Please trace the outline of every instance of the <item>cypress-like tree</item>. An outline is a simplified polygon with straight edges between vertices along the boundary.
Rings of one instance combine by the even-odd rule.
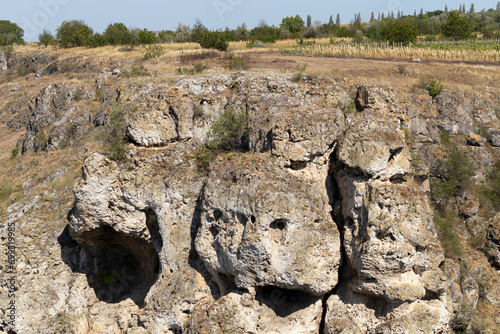
[[[307,18],[307,27],[311,27],[312,23],[312,20],[311,15],[308,15]]]
[[[329,25],[332,26],[334,25],[333,16],[332,14],[329,19]]]
[[[340,15],[338,12],[336,19],[336,23],[339,27],[341,24],[341,22]]]

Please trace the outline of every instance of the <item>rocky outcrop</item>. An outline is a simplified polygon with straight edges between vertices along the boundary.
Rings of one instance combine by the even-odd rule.
[[[73,281],[52,298],[55,306],[38,318],[48,329],[62,321],[69,331],[84,333],[390,333],[450,333],[449,321],[458,305],[477,306],[481,290],[477,274],[460,277],[460,264],[446,259],[437,236],[433,212],[429,203],[429,178],[443,132],[465,136],[475,129],[474,121],[478,116],[488,124],[494,121],[485,101],[475,104],[461,94],[443,93],[434,102],[430,97],[414,96],[404,105],[395,92],[366,85],[357,88],[356,111],[345,108],[352,103],[352,87],[329,78],[318,78],[296,84],[283,74],[241,73],[233,76],[213,75],[209,78],[185,77],[174,85],[156,80],[122,80],[121,75],[99,77],[95,91],[64,85],[46,87],[33,102],[31,116],[24,141],[25,152],[40,150],[36,138],[44,132],[48,151],[60,148],[72,130],[75,138],[82,138],[89,127],[109,125],[111,112],[118,107],[123,116],[129,145],[126,158],[118,164],[99,153],[85,151],[82,176],[74,186],[75,203],[68,216],[69,225],[59,236],[63,277],[57,282]],[[221,152],[208,164],[198,149],[208,138],[212,122],[227,110],[244,110],[248,116],[248,145],[232,152]],[[464,196],[457,207],[469,228],[487,239],[491,262],[499,263],[497,220],[478,220],[479,205],[476,198]],[[466,147],[484,168],[494,160],[489,145],[482,140],[481,145]],[[29,328],[34,306],[28,311],[21,310],[20,329]],[[417,166],[416,151],[433,156]],[[495,301],[497,290],[492,289],[484,297]],[[50,283],[34,278],[42,288]],[[95,104],[96,108],[83,110],[86,104]],[[487,177],[478,173],[477,183]]]
[[[196,249],[205,264],[216,280],[220,274],[230,277],[238,288],[254,291],[258,287],[273,286],[287,289],[304,291],[316,296],[324,295],[336,286],[338,279],[337,273],[341,261],[339,231],[330,214],[331,209],[325,185],[326,167],[323,171],[315,170],[318,179],[309,179],[296,176],[284,169],[277,166],[272,157],[264,155],[252,158],[252,166],[248,166],[244,163],[222,163],[213,165],[214,172],[210,173],[203,194],[201,225],[195,240]]]
[[[8,66],[7,57],[4,52],[0,52],[0,71],[4,71],[8,69]]]
[[[427,197],[428,185],[425,181],[416,182],[409,176],[411,159],[402,126],[405,115],[393,93],[364,86],[366,98],[361,113],[348,119],[324,97],[332,95],[313,86],[300,87],[279,77],[258,76],[238,79],[230,86],[226,81],[186,79],[176,88],[145,86],[139,95],[131,96],[128,88],[120,90],[120,99],[138,106],[139,112],[127,115],[129,137],[139,146],[164,146],[156,155],[142,149],[130,167],[119,166],[96,153],[85,161],[83,179],[75,188],[76,203],[71,217],[70,234],[96,263],[87,275],[92,282],[99,281],[99,273],[109,271],[111,264],[98,256],[105,251],[112,252],[115,265],[111,271],[122,280],[119,269],[126,257],[138,267],[136,279],[141,283],[130,292],[112,297],[116,303],[131,298],[147,312],[141,320],[150,332],[185,330],[191,333],[222,331],[240,332],[315,333],[322,327],[326,333],[335,332],[340,324],[357,332],[388,330],[399,333],[411,331],[417,324],[413,319],[426,320],[426,333],[446,331],[450,312],[446,300],[446,279],[438,268],[444,258],[435,233]],[[226,108],[247,108],[249,115],[251,153],[229,153],[211,162],[209,175],[203,176],[193,161],[179,156],[179,148],[189,151],[206,138],[209,123]],[[174,298],[185,301],[175,306],[162,296],[178,286]],[[196,107],[207,124],[198,128],[194,115]],[[341,97],[342,88],[331,80],[327,87]],[[163,166],[165,173],[149,172],[170,159],[169,167]],[[110,290],[102,280],[96,291]],[[364,316],[353,321],[352,311]],[[191,187],[185,178],[198,179]]]
[[[78,137],[82,135],[85,127],[90,124],[92,118],[91,114],[79,111],[79,108],[74,106],[79,100],[91,100],[96,93],[85,88],[72,87],[63,83],[54,86],[50,85],[43,89],[29,105],[31,114],[26,127],[26,133],[20,142],[22,153],[42,151],[53,151],[68,145]]]

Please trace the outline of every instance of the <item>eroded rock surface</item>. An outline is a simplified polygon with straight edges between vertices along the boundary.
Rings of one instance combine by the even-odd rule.
[[[349,114],[341,110],[350,100],[350,87],[326,77],[295,84],[285,75],[243,73],[234,77],[217,74],[209,78],[184,78],[176,84],[119,81],[121,76],[98,80],[101,108],[109,107],[118,101],[125,107],[124,118],[130,143],[126,159],[118,164],[98,153],[86,152],[81,180],[74,185],[75,203],[69,217],[69,227],[59,236],[66,276],[75,276],[74,284],[53,298],[61,302],[51,312],[51,320],[58,311],[71,317],[74,331],[84,333],[320,333],[447,333],[454,306],[459,303],[476,306],[478,286],[474,279],[458,281],[443,275],[444,254],[437,237],[433,213],[429,204],[429,165],[415,166],[408,135],[413,134],[419,148],[436,148],[441,132],[466,135],[473,130],[473,118],[492,119],[491,113],[478,111],[489,107],[484,101],[475,105],[462,96],[446,92],[436,100],[414,96],[412,104],[402,104],[395,92],[363,85],[358,91],[357,110]],[[26,152],[39,150],[35,138],[52,124],[56,125],[47,140],[52,151],[62,141],[68,122],[83,130],[89,124],[106,125],[110,114],[101,110],[95,115],[79,115],[75,92],[70,86],[48,87],[35,99],[24,145]],[[249,118],[248,147],[234,152],[221,152],[208,166],[200,164],[199,147],[206,141],[213,121],[227,109],[247,111]],[[498,263],[498,228],[494,225],[479,232],[488,236],[493,263]],[[473,147],[483,164],[491,160],[484,147]],[[463,210],[471,224],[478,210]],[[88,100],[96,97],[90,93],[78,98]],[[451,116],[458,107],[458,119]]]

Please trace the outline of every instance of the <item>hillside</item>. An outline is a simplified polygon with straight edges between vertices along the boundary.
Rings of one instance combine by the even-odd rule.
[[[360,59],[287,55],[264,49],[257,51],[234,48],[232,54],[202,52],[191,44],[165,46],[165,54],[145,61],[143,48],[114,47],[58,49],[30,45],[16,47],[10,54],[0,53],[0,115],[0,233],[3,242],[0,333],[446,333],[451,332],[500,333],[500,214],[500,164],[500,67],[495,63]],[[433,99],[423,87],[434,78],[445,87]]]

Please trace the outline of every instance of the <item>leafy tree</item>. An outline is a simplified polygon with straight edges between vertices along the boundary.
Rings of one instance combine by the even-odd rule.
[[[249,40],[250,36],[249,35],[249,31],[248,31],[246,23],[242,23],[242,25],[237,27],[235,31],[236,37],[238,40],[245,41]]]
[[[44,30],[39,36],[39,43],[45,46],[46,48],[48,45],[52,45],[57,43],[56,39],[55,38],[52,34],[52,33],[47,30]]]
[[[407,45],[411,42],[415,42],[418,36],[418,32],[417,28],[406,19],[399,19],[401,20],[393,21],[389,22],[382,30],[381,35],[387,40],[392,43],[402,43],[403,45]]]
[[[93,30],[82,21],[80,20],[72,20],[70,21],[64,21],[57,29],[57,33],[56,35],[59,42],[62,46],[66,47],[73,46],[71,47],[83,46],[87,45],[90,39],[93,35]]]
[[[338,12],[336,19],[336,25],[340,26],[341,24],[340,14]]]
[[[471,4],[470,8],[469,13],[474,13],[475,12],[474,3],[471,3]]]
[[[24,30],[15,23],[7,20],[0,20],[0,46],[10,45],[15,44],[24,44],[25,42],[23,39],[24,34]]]
[[[329,23],[327,23],[331,26],[333,26],[334,25],[333,16],[332,14],[329,19]]]
[[[448,13],[448,7],[449,6],[445,5],[445,13]]]
[[[201,20],[197,19],[196,18],[195,23],[192,29],[191,37],[193,42],[200,42],[204,32],[208,30],[203,24]]]
[[[161,42],[166,43],[172,43],[174,40],[174,32],[169,30],[164,30],[160,32],[159,31],[158,37]]]
[[[214,31],[204,30],[200,38],[199,42],[202,48],[212,49],[216,49],[220,51],[227,51],[229,44],[223,32],[218,31]]]
[[[87,46],[94,47],[104,46],[108,44],[108,40],[106,39],[105,35],[99,33],[95,33],[94,35],[90,37],[87,43]]]
[[[301,29],[305,24],[302,18],[298,15],[294,17],[290,16],[282,19],[282,23],[281,23],[280,27],[284,28],[291,32],[293,34],[299,33]]]
[[[115,45],[132,44],[133,40],[133,36],[127,27],[122,23],[112,23],[114,24],[109,24],[103,34],[107,40],[109,44]]]
[[[188,25],[184,25],[181,23],[179,23],[174,36],[174,40],[176,43],[180,43],[191,42],[192,40],[190,31],[190,27]]]
[[[261,20],[258,26],[251,31],[250,34],[251,39],[253,42],[260,41],[264,43],[273,43],[277,40],[281,38],[282,34],[280,29],[273,26],[269,26],[265,21]],[[287,31],[289,30],[283,29]]]
[[[441,29],[442,27],[442,32],[444,36],[453,38],[458,39],[469,38],[471,34],[471,25],[469,21],[465,16],[461,15],[459,11],[452,11],[448,13],[448,18],[447,22],[442,24]]]
[[[370,22],[373,22],[375,19],[374,13],[372,10],[371,15]]]
[[[311,27],[312,23],[312,20],[311,15],[308,15],[307,18],[307,27]]]
[[[157,38],[155,33],[154,32],[144,28],[143,30],[139,31],[139,43],[142,44],[152,44],[157,42]]]

